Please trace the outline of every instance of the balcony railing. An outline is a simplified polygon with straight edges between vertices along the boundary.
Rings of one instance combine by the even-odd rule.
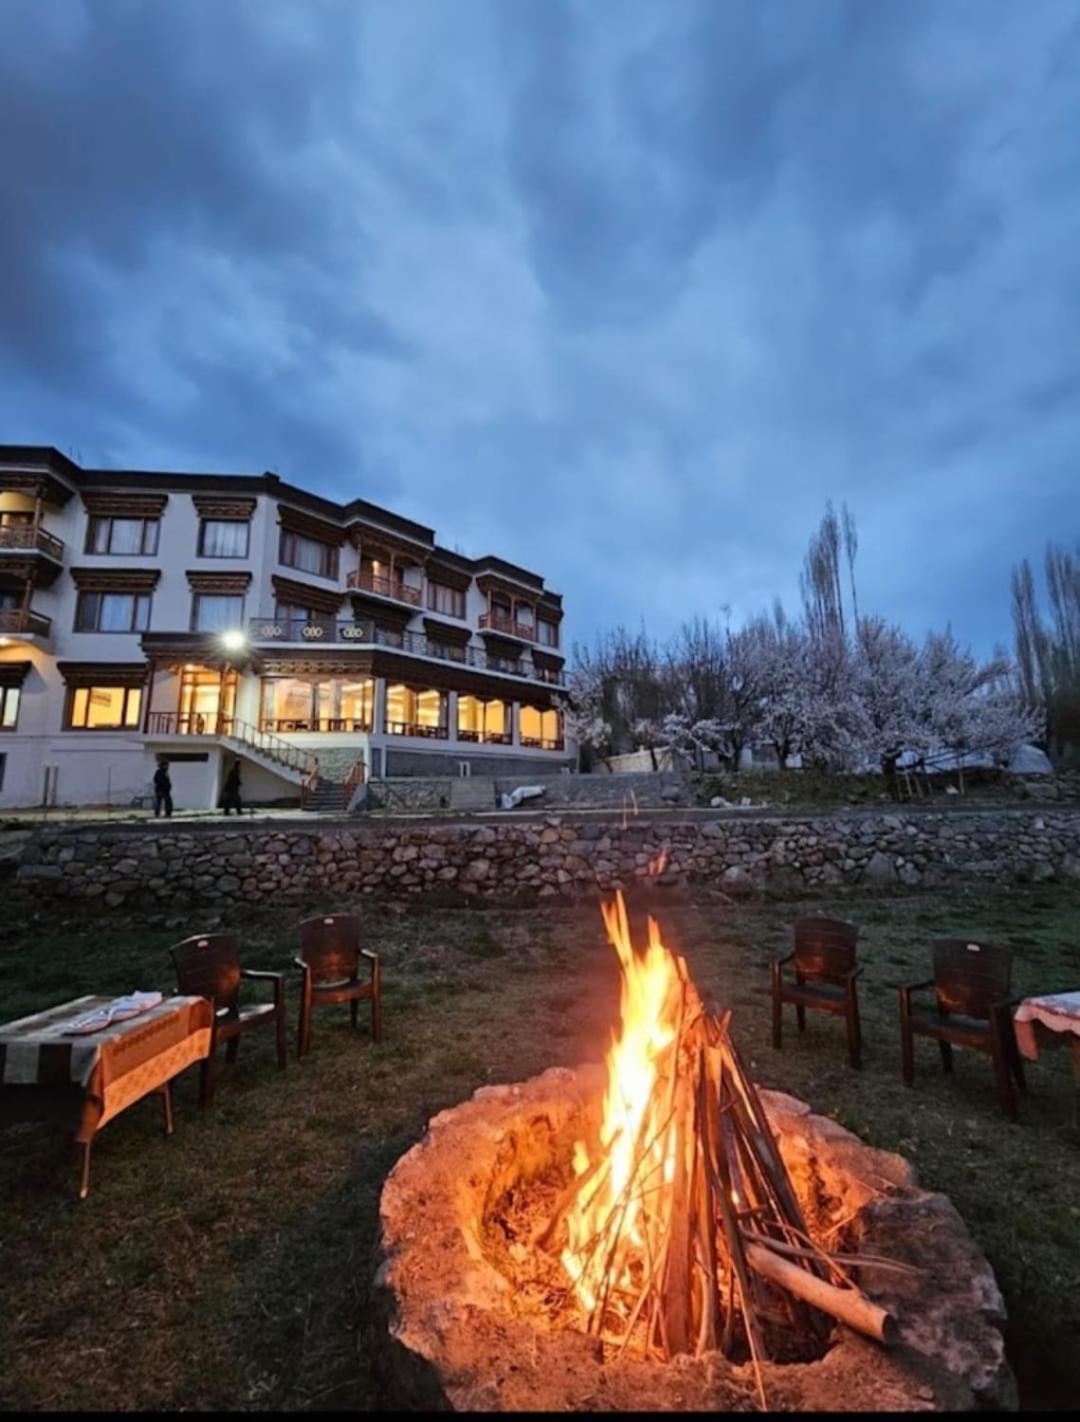
[[[456,739],[460,742],[472,743],[508,745],[512,744],[512,735],[508,733],[484,732],[459,728]]]
[[[261,729],[277,734],[318,733],[366,733],[372,730],[370,718],[356,717],[313,717],[311,718],[263,718],[260,724]]]
[[[481,613],[479,620],[480,628],[503,633],[524,640],[532,642],[536,641],[536,631],[534,626],[519,622],[514,619],[503,614],[492,612]]]
[[[182,735],[223,737],[244,746],[281,766],[310,776],[317,769],[318,761],[306,750],[292,745],[264,727],[258,727],[225,713],[209,713],[151,712],[147,716],[146,733],[153,737]]]
[[[367,591],[380,596],[407,603],[418,608],[422,605],[422,589],[408,585],[401,579],[371,573],[361,569],[354,569],[347,574],[346,585],[350,589]]]
[[[0,551],[38,551],[43,553],[57,561],[62,561],[64,554],[64,542],[45,530],[32,524],[12,524],[0,527]]]
[[[420,633],[391,631],[364,621],[345,621],[328,618],[310,619],[253,619],[249,624],[250,639],[255,643],[276,641],[309,644],[343,643],[383,646],[413,655],[428,657],[461,665],[543,682],[560,687],[565,684],[562,671],[527,666],[521,660],[497,655],[481,648],[442,642]]]
[[[546,739],[521,736],[519,744],[523,747],[560,751],[564,750],[565,743],[564,738]]]
[[[147,732],[152,735],[226,735],[230,733],[233,718],[220,713],[208,713],[194,712],[188,713],[152,711],[147,716]]]
[[[401,721],[395,721],[387,720],[386,725],[386,733],[388,734],[445,740],[449,738],[448,726],[443,725],[437,726]]]
[[[45,638],[51,634],[51,619],[44,615],[25,609],[0,610],[0,634],[29,635],[39,636]]]

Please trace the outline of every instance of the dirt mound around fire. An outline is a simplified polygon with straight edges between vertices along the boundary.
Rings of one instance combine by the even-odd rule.
[[[388,1402],[395,1405],[487,1410],[751,1410],[757,1406],[752,1369],[715,1353],[660,1364],[600,1345],[577,1329],[556,1256],[534,1247],[553,1202],[568,1181],[573,1142],[596,1129],[605,1071],[599,1066],[549,1072],[519,1085],[482,1088],[471,1100],[434,1118],[424,1139],[400,1160],[383,1188],[377,1296],[390,1337],[378,1356]],[[1004,1306],[992,1272],[947,1198],[918,1189],[913,1169],[902,1158],[864,1146],[858,1138],[791,1097],[764,1091],[764,1105],[812,1233],[836,1245],[916,1265],[917,1275],[866,1269],[859,1272],[862,1289],[896,1314],[902,1328],[899,1345],[886,1349],[838,1325],[823,1356],[811,1361],[764,1364],[763,1373],[769,1407],[784,1410],[917,1410],[1016,1407],[1015,1385],[1003,1353]]]

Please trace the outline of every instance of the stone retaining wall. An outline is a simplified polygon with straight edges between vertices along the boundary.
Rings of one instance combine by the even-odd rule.
[[[939,885],[953,878],[991,882],[1080,880],[1080,811],[1010,811],[966,813],[853,814],[824,817],[729,816],[674,822],[633,820],[624,831],[618,824],[574,821],[572,816],[482,824],[335,823],[185,826],[167,823],[108,829],[84,826],[42,831],[27,844],[9,884],[8,899],[90,901],[139,909],[348,892],[392,896],[451,890],[486,898],[590,894],[652,878],[659,887],[711,883],[730,893],[763,888],[778,894],[797,894],[808,888],[871,885]]]

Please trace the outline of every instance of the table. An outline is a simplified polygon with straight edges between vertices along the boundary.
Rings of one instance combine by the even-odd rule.
[[[1022,1055],[1033,1060],[1038,1057],[1040,1048],[1057,1048],[1067,1044],[1071,1045],[1075,1088],[1073,1122],[1075,1127],[1080,1130],[1080,990],[1032,997],[1023,1000],[1017,1009],[1014,1019],[1016,1040]]]
[[[18,1020],[0,1025],[0,1124],[31,1120],[52,1120],[74,1127],[81,1154],[79,1199],[88,1195],[91,1145],[97,1132],[124,1109],[151,1092],[163,1095],[166,1135],[173,1131],[170,1081],[189,1065],[208,1056],[211,1047],[212,1007],[205,998],[189,996],[167,997],[149,1010],[85,1036],[64,1035],[74,1020],[114,1000],[108,996],[84,996]]]

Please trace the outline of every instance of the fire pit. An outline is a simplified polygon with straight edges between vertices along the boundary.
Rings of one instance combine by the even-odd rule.
[[[754,1088],[723,1018],[706,1011],[682,962],[667,951],[653,922],[646,951],[634,952],[622,901],[604,913],[622,965],[622,1027],[603,1068],[556,1069],[521,1085],[483,1088],[470,1101],[433,1119],[424,1140],[399,1161],[383,1188],[378,1291],[391,1339],[380,1355],[386,1386],[397,1405],[486,1409],[916,1409],[1015,1406],[1015,1388],[1002,1349],[1003,1304],[992,1273],[947,1199],[920,1190],[907,1161],[874,1149],[795,1099]]]

